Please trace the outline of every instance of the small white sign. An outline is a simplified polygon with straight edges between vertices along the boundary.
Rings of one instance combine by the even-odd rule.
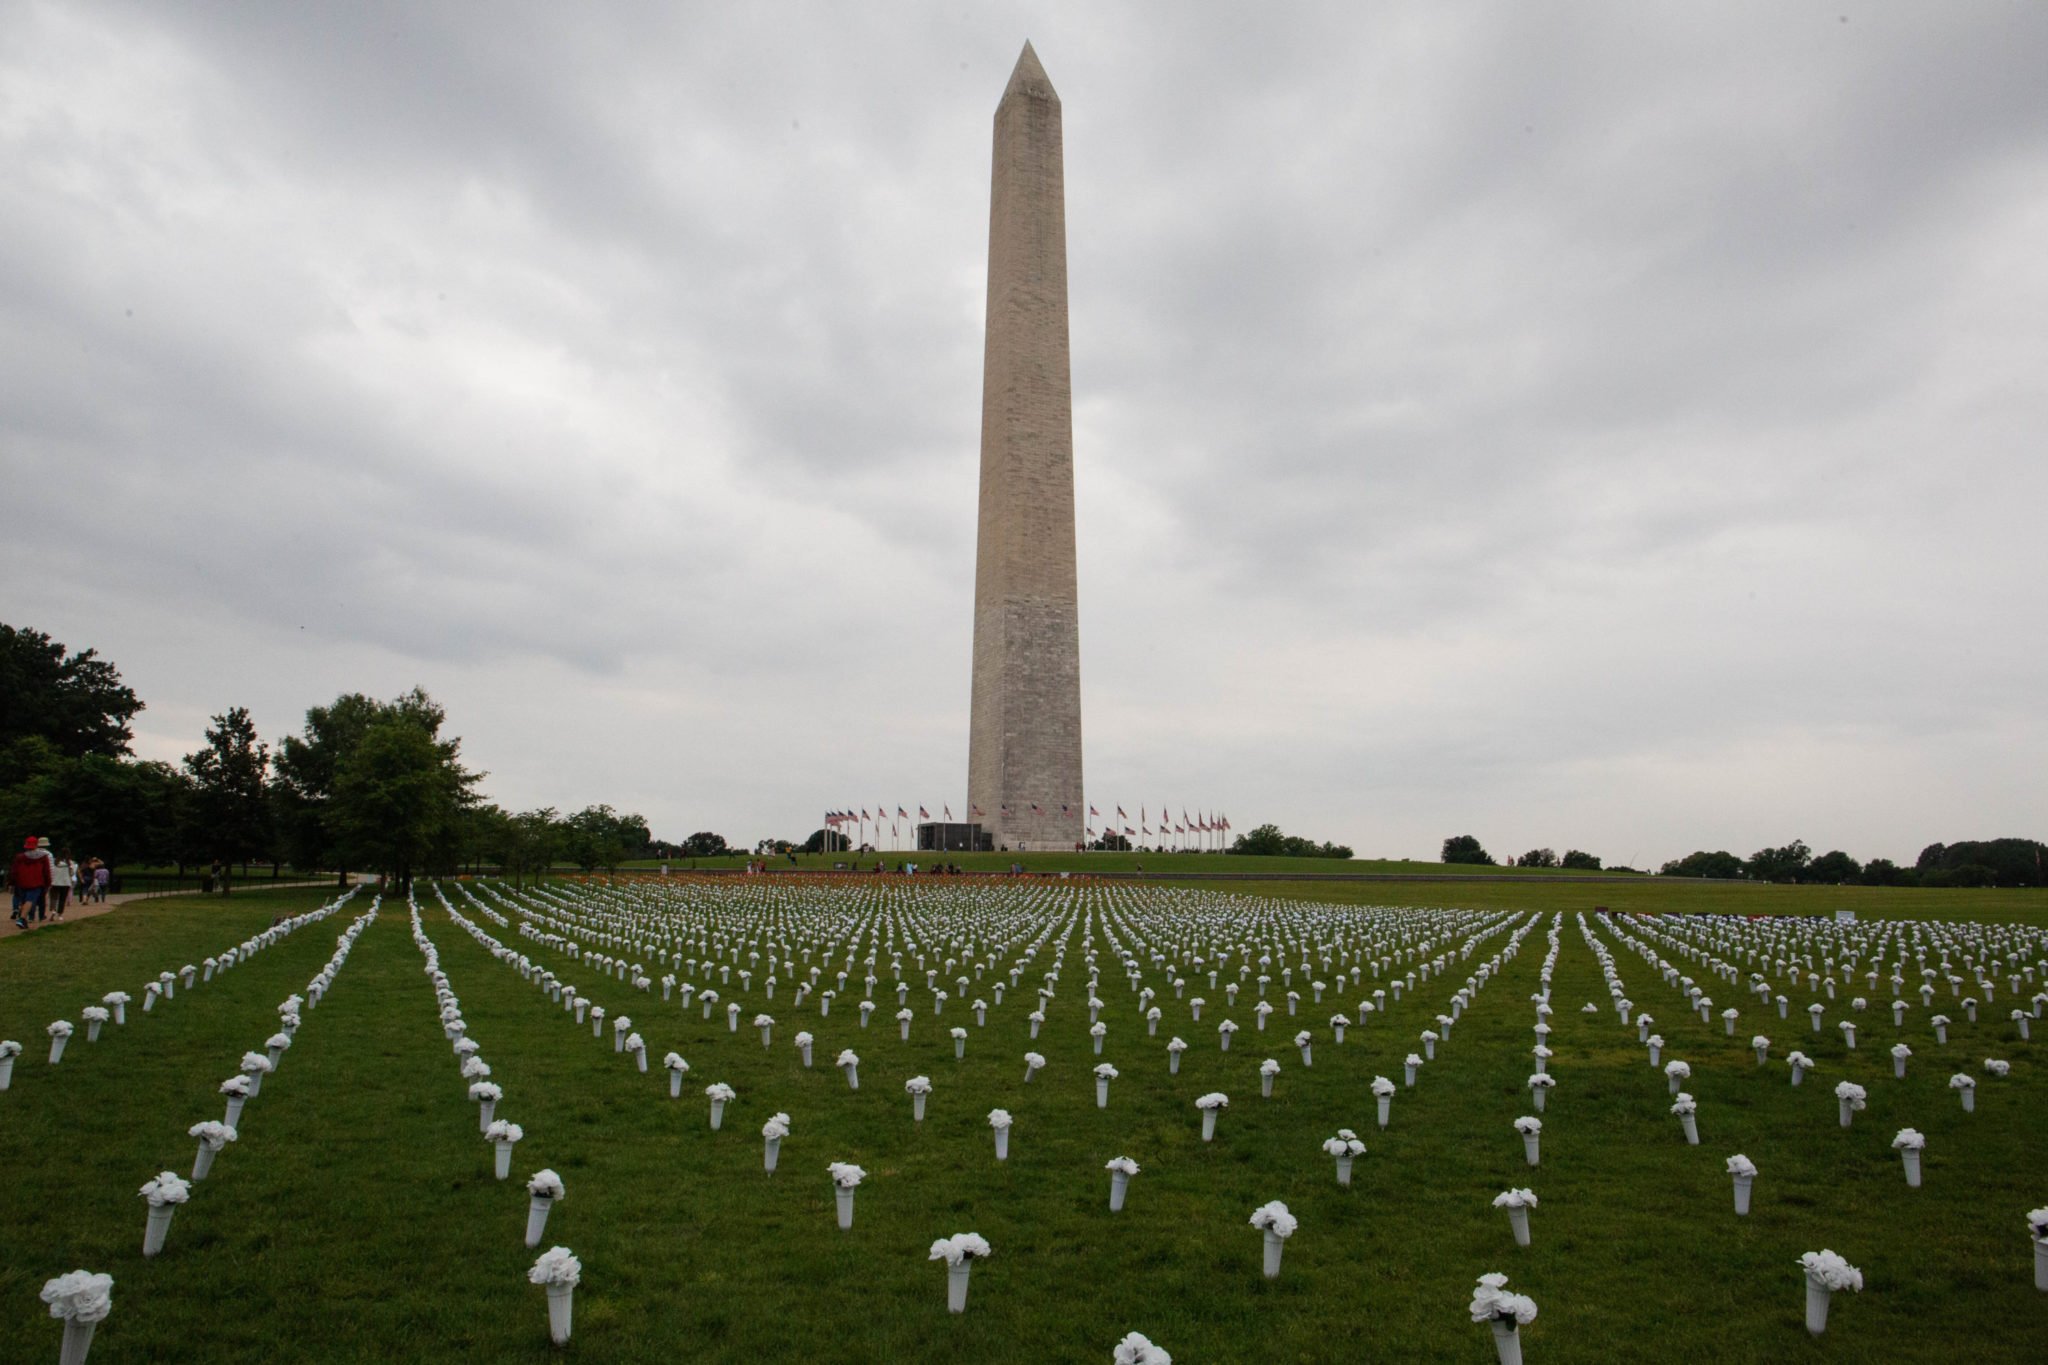
[[[1857,915],[1854,910],[1840,909],[1835,912],[1835,923],[1840,924],[1854,924],[1857,920]]]

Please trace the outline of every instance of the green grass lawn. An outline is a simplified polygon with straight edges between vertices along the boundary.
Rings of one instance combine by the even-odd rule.
[[[1214,988],[1198,1025],[1145,963],[1167,1018],[1149,1038],[1107,933],[1131,941],[1129,919],[1093,919],[1116,1080],[1108,1110],[1095,1108],[1078,922],[1043,1037],[1031,1043],[1025,1016],[1056,937],[982,1028],[957,999],[935,1020],[915,988],[912,1042],[897,1041],[885,951],[873,1025],[859,1028],[853,982],[830,1014],[722,985],[745,1009],[738,1034],[471,913],[478,926],[635,1022],[652,1052],[645,1076],[454,924],[422,886],[423,924],[525,1137],[509,1183],[496,1182],[400,901],[387,901],[174,1227],[162,1257],[142,1259],[143,1180],[193,1163],[189,1124],[221,1115],[215,1086],[276,1028],[276,1003],[305,985],[370,896],[144,1015],[141,983],[323,901],[317,890],[160,901],[0,942],[0,1035],[25,1044],[0,1115],[12,1163],[0,1196],[0,1360],[51,1358],[60,1334],[35,1296],[45,1278],[81,1266],[115,1276],[114,1309],[93,1346],[93,1361],[528,1360],[1106,1361],[1123,1333],[1139,1329],[1183,1361],[1492,1360],[1491,1338],[1464,1313],[1475,1277],[1499,1269],[1542,1307],[1524,1336],[1528,1361],[2048,1360],[2048,1298],[2034,1290],[2024,1211],[2048,1202],[2045,1071],[1998,1006],[1938,1047],[1916,1008],[1902,1031],[1917,1053],[1903,1082],[1889,1074],[1890,1015],[1872,1012],[1859,1051],[1720,989],[1746,1016],[1734,1039],[1699,1020],[1611,931],[1600,931],[1634,997],[1693,1073],[1703,1145],[1685,1145],[1662,1077],[1604,1003],[1608,996],[1574,914],[1583,908],[1676,909],[2043,921],[2038,893],[1852,892],[1625,882],[1618,886],[1259,885],[1237,915],[1303,897],[1547,912],[1378,1131],[1367,1083],[1391,1075],[1467,972],[1506,942],[1506,931],[1335,1046],[1326,1020],[1365,992],[1347,987],[1260,1032]],[[568,1182],[542,1245],[568,1244],[585,1265],[571,1346],[548,1347],[544,1294],[526,1282],[524,1176],[545,1165]],[[1512,1119],[1527,1112],[1531,1006],[1554,912],[1562,912],[1542,1167],[1526,1166]],[[1827,1246],[1864,1269],[1866,1293],[1838,1296],[1827,1336],[1805,1335],[1798,1254]],[[48,1067],[43,1026],[118,988],[133,993],[128,1022]],[[972,1229],[990,1240],[963,1317],[945,1313],[945,1270],[925,1260],[932,1239]],[[1278,1281],[1263,1281],[1252,1208],[1282,1198],[1301,1219]],[[905,894],[893,888],[693,887],[787,917],[801,896]],[[839,1159],[866,1167],[853,1231],[838,1232],[824,1166]],[[1514,1184],[1537,1190],[1533,1248],[1518,1251],[1491,1196]],[[1930,1135],[1925,1189],[1907,1190],[1889,1140],[1909,1123]],[[1961,1113],[1945,1079],[1991,1055],[2012,1059],[2009,1079],[1980,1078],[1976,1114]],[[1339,1188],[1319,1143],[1345,1125],[1366,1139],[1352,1188]],[[1740,1150],[1761,1167],[1752,1217],[1735,1218],[1723,1159]],[[1142,1164],[1124,1213],[1108,1213],[1105,1161],[1122,1153]],[[777,1109],[793,1116],[776,1175],[762,1173],[760,1124]],[[1200,1142],[1195,1096],[1219,1088],[1233,1098],[1213,1145]],[[1830,1091],[1844,1077],[1869,1087],[1870,1109],[1842,1131]],[[1016,1115],[1010,1161],[996,1163],[986,1113],[998,1104]],[[934,1080],[928,1121],[914,1125],[902,1080],[919,1072]],[[669,1101],[659,1058],[673,1048],[692,1063],[681,1101]],[[740,1092],[714,1134],[701,1090],[715,1080]],[[846,1045],[862,1054],[861,1090],[850,1093],[830,1059]],[[1797,1090],[1778,1059],[1796,1046],[1820,1068]],[[1052,901],[1148,893],[1035,884]],[[1267,1055],[1284,1064],[1274,1099],[1260,1100],[1256,1066]],[[1315,1066],[1305,1070],[1287,1039],[1302,1026],[1316,1033]],[[1757,1068],[1746,1044],[1757,1028],[1775,1038],[1773,1064]],[[801,1067],[791,1040],[800,1027],[816,1033],[815,1069]],[[1178,1077],[1166,1073],[1168,1034],[1191,1042]],[[759,1009],[780,1021],[769,1049],[746,1023]],[[1027,1086],[1021,1055],[1034,1046],[1050,1064]],[[1226,1055],[1213,1027],[1224,1016],[1243,1025]],[[966,1060],[955,1061],[946,1026],[970,1028]],[[559,893],[588,910],[598,894],[570,884]],[[960,895],[1035,894],[1005,882]]]

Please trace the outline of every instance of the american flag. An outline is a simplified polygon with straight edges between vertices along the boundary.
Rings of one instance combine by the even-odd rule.
[[[1090,818],[1100,818],[1100,810],[1091,805],[1090,804],[1089,811]]]
[[[952,818],[950,811],[950,805],[943,806],[943,817],[947,823],[952,822]]]
[[[918,809],[918,815],[921,820],[928,820],[931,818],[927,809],[921,805]]]

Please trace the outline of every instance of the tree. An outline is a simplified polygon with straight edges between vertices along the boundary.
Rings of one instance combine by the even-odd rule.
[[[1566,869],[1590,871],[1597,871],[1602,869],[1602,861],[1599,857],[1573,848],[1563,856],[1561,866]]]
[[[185,812],[191,784],[179,771],[164,763],[124,761],[96,754],[63,760],[45,743],[49,765],[19,781],[0,786],[0,829],[47,833],[57,847],[80,857],[97,856],[110,865],[133,861],[182,862],[181,832],[189,825]]]
[[[704,857],[724,855],[730,851],[726,841],[722,836],[709,832],[698,832],[690,835],[681,845],[681,854],[686,857]]]
[[[1863,869],[1855,859],[1842,850],[1833,850],[1815,859],[1807,866],[1802,880],[1823,884],[1837,885],[1856,882],[1860,879]]]
[[[189,833],[186,842],[196,857],[214,857],[229,865],[247,862],[271,851],[270,809],[264,794],[269,765],[269,748],[259,741],[247,708],[237,707],[212,718],[214,724],[206,730],[207,747],[184,757],[183,765],[192,782]]]
[[[1683,858],[1666,862],[1660,869],[1660,875],[1720,879],[1741,879],[1745,874],[1745,864],[1730,852],[1722,850],[1713,852],[1697,851]]]
[[[1445,838],[1442,846],[1441,861],[1446,864],[1495,865],[1495,860],[1486,851],[1474,835],[1462,835]]]
[[[1092,851],[1129,852],[1132,846],[1128,837],[1112,831],[1106,832],[1089,846]]]
[[[417,687],[389,703],[371,703],[376,712],[352,745],[322,756],[333,760],[330,790],[320,799],[322,825],[340,866],[377,867],[408,887],[415,871],[436,860],[451,864],[459,835],[458,813],[472,801],[471,790],[481,776],[464,768],[459,761],[460,741],[438,735],[446,712]]]
[[[1796,881],[1801,879],[1811,860],[1811,851],[1803,840],[1796,839],[1782,848],[1763,848],[1752,854],[1748,866],[1749,875],[1757,880],[1774,881]]]
[[[621,817],[607,804],[587,808],[564,821],[562,831],[563,851],[582,871],[589,872],[598,867],[615,870],[620,863],[640,853],[649,843],[644,817],[633,815]]]
[[[1304,837],[1284,834],[1277,825],[1268,823],[1260,826],[1234,840],[1228,850],[1229,854],[1328,858],[1348,860],[1354,855],[1350,847],[1327,842],[1319,844]]]
[[[27,737],[46,739],[63,757],[78,758],[92,753],[115,758],[130,753],[132,717],[145,705],[121,680],[117,669],[90,649],[67,654],[66,647],[42,632],[0,624],[0,748]]]
[[[1889,859],[1877,858],[1871,860],[1863,866],[1860,879],[1863,884],[1873,886],[1898,886],[1912,884],[1916,875],[1912,869],[1903,869]]]
[[[1552,849],[1545,847],[1530,850],[1516,859],[1515,866],[1534,868],[1555,868],[1559,866],[1559,859]]]
[[[553,808],[540,808],[505,817],[501,831],[500,862],[505,872],[513,877],[515,886],[523,886],[528,878],[544,875],[551,866],[562,834],[562,827]]]
[[[820,828],[807,838],[801,847],[801,851],[808,853],[839,853],[849,851],[851,847],[851,841],[849,837],[833,829]]]
[[[1922,852],[1918,866],[1925,882],[1930,874],[1955,873],[1965,868],[1980,869],[1969,874],[1970,881],[1957,881],[1952,876],[1940,885],[1995,885],[2005,887],[2048,886],[2048,846],[2031,839],[2009,837],[1982,841],[1963,841],[1951,844],[1935,844]],[[1989,882],[1978,880],[1984,874],[1990,877]]]
[[[364,735],[386,710],[386,705],[357,692],[340,696],[332,704],[308,709],[303,735],[281,739],[277,748],[273,788],[276,825],[292,864],[303,870],[332,866],[345,883],[350,860],[339,844],[333,817],[333,798],[339,767],[361,742]],[[417,688],[410,696],[425,697]]]

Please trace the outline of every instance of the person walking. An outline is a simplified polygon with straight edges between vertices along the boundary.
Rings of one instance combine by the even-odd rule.
[[[27,929],[29,918],[41,920],[45,895],[50,879],[51,856],[41,848],[36,836],[26,836],[23,851],[14,855],[9,868],[9,880],[12,893],[12,917],[18,928]]]
[[[104,904],[107,898],[111,873],[109,866],[102,860],[96,857],[90,862],[92,894],[96,903]]]
[[[51,919],[61,921],[65,914],[76,879],[76,869],[65,850],[57,850],[52,855],[50,887],[47,894]]]

